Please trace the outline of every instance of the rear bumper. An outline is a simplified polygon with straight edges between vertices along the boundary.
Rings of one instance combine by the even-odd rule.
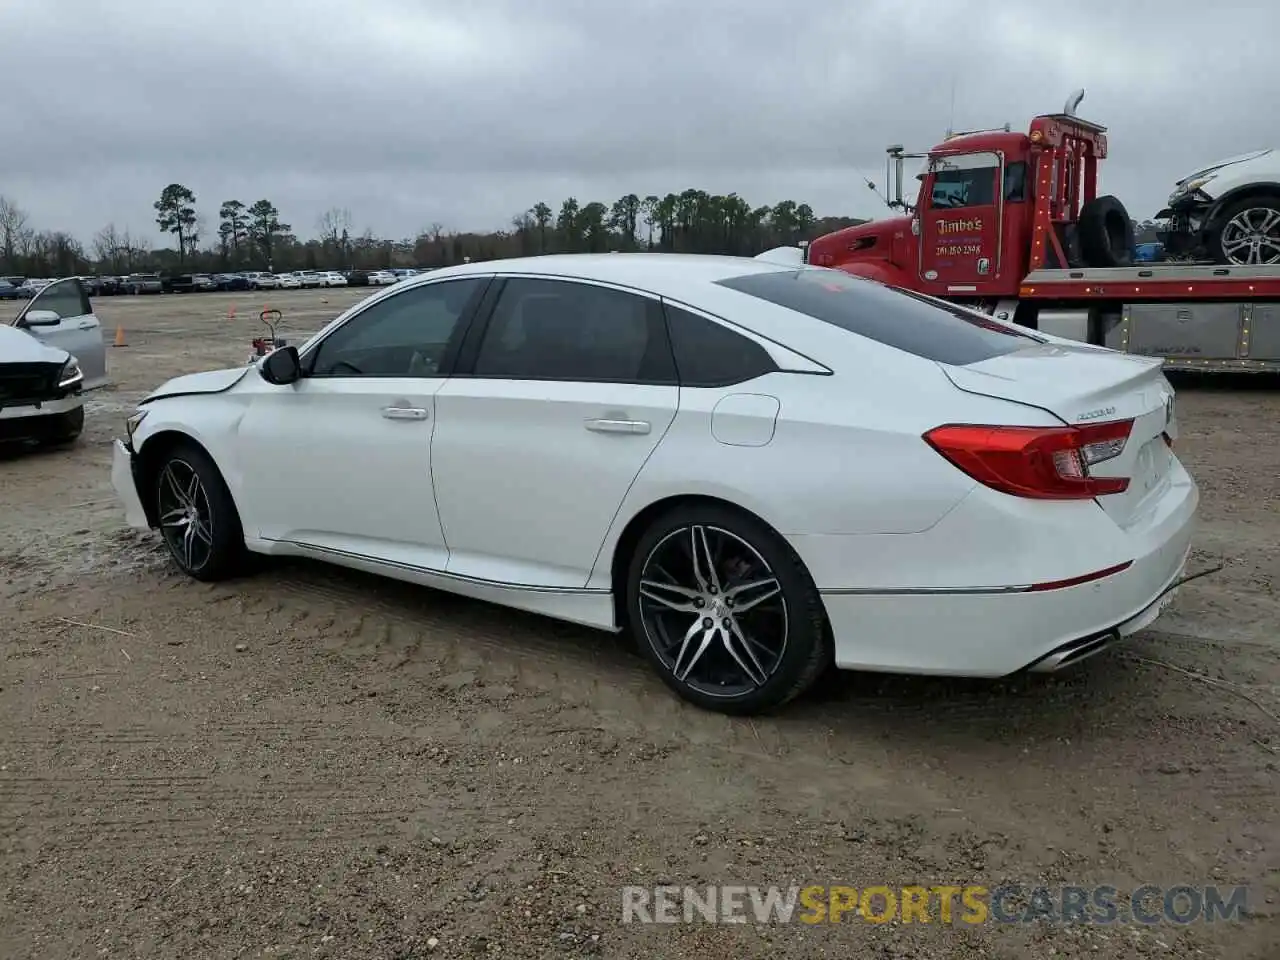
[[[1174,596],[1168,588],[1182,576],[1190,548],[1199,494],[1190,477],[1180,470],[1181,477],[1161,500],[1159,511],[1141,531],[1125,535],[1134,561],[1126,570],[1100,579],[1059,589],[1029,590],[1024,586],[963,590],[930,588],[889,592],[864,592],[853,589],[821,591],[833,633],[836,665],[842,668],[907,673],[994,677],[1030,670],[1049,672],[1069,665],[1151,624]],[[1091,569],[1103,569],[1110,564],[1099,563]]]
[[[126,521],[129,526],[141,529],[149,529],[151,525],[146,514],[138,488],[134,455],[124,441],[116,439],[113,445],[113,457],[111,478],[113,487],[125,510]]]

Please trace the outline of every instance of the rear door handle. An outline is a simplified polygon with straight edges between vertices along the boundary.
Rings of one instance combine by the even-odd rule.
[[[384,418],[394,420],[425,420],[428,416],[428,411],[423,408],[390,406],[382,408],[381,414]]]
[[[651,431],[651,425],[648,421],[608,419],[590,419],[585,421],[586,429],[595,432],[608,433],[647,434]]]

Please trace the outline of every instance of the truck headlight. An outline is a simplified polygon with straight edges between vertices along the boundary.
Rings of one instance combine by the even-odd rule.
[[[80,383],[83,379],[83,374],[79,365],[75,357],[70,357],[63,366],[60,376],[58,385],[60,389],[65,389],[73,387]]]

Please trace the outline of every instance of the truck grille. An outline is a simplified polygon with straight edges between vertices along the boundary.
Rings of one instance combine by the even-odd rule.
[[[0,406],[12,406],[25,405],[40,401],[54,399],[58,393],[57,387],[62,365],[54,363],[0,363]]]

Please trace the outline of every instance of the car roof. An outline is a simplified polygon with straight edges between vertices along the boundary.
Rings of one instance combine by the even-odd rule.
[[[614,254],[564,254],[485,261],[444,268],[419,276],[420,282],[431,282],[449,277],[498,274],[531,274],[598,281],[632,287],[660,295],[678,297],[695,287],[746,274],[794,271],[797,267],[740,257],[691,254],[652,253],[618,253]]]
[[[415,276],[389,289],[399,292],[451,278],[521,274],[601,282],[657,296],[673,304],[706,312],[826,364],[851,349],[852,337],[842,328],[719,284],[722,280],[750,275],[793,274],[802,269],[827,272],[828,268],[728,256],[658,253],[566,254],[506,259],[453,266]]]

